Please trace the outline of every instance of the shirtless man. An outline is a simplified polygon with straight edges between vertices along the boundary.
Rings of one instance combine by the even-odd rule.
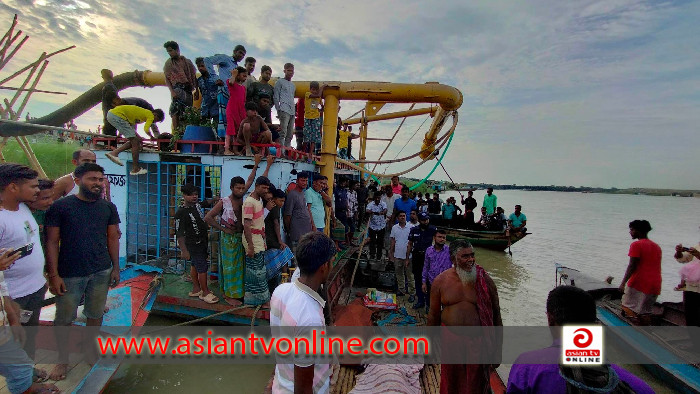
[[[71,195],[76,195],[78,192],[78,188],[75,183],[75,178],[73,172],[72,172],[57,179],[54,184],[53,192],[54,200]],[[79,149],[73,152],[71,163],[76,167],[85,163],[96,163],[96,156],[94,152],[86,149]],[[103,196],[107,201],[111,201],[109,181],[105,176]]]
[[[245,152],[247,156],[253,156],[251,145],[251,143],[264,144],[270,144],[272,141],[272,135],[264,119],[258,115],[258,106],[253,102],[248,102],[245,104],[246,114],[246,118],[241,122],[240,131],[238,134],[238,143],[245,145]],[[256,151],[261,148],[255,147]]]
[[[428,326],[502,326],[501,316],[497,289],[493,281],[480,265],[476,264],[473,246],[466,241],[458,240],[450,243],[450,257],[454,266],[437,276],[431,287],[430,300],[431,306],[428,317]],[[478,364],[474,365],[442,364],[441,369],[441,393],[483,393],[490,392],[489,380],[490,368],[495,366]],[[491,338],[494,342],[495,349],[499,351],[502,338],[494,334]]]

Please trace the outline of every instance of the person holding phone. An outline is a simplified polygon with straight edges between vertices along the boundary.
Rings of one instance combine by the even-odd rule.
[[[2,259],[11,264],[3,271],[10,298],[18,304],[20,309],[31,317],[23,325],[32,326],[38,325],[41,307],[47,289],[44,274],[45,257],[41,245],[39,227],[30,209],[26,204],[36,201],[39,195],[38,172],[24,165],[3,162],[0,166],[0,197],[2,204],[0,211],[0,249],[13,249],[12,254],[5,253]],[[36,331],[29,329],[24,348],[29,357],[33,359],[35,352],[35,338]],[[36,369],[34,373],[38,376],[45,376],[45,371]]]
[[[78,194],[66,197],[55,202],[47,212],[45,222],[47,238],[47,272],[51,292],[56,295],[56,312],[54,326],[70,326],[77,316],[78,305],[83,295],[85,299],[83,314],[87,317],[87,326],[101,326],[109,287],[113,287],[119,283],[119,216],[115,205],[101,198],[104,182],[104,168],[93,163],[85,163],[75,168],[76,183],[79,188]],[[51,380],[62,380],[66,378],[68,362],[68,341],[63,338],[57,338],[59,362],[50,373]]]

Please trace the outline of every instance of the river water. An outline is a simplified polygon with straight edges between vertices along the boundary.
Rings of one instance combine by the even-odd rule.
[[[700,210],[700,198],[662,197],[637,195],[590,194],[554,192],[531,192],[515,190],[495,190],[499,203],[509,215],[516,203],[523,206],[523,213],[528,217],[527,228],[532,234],[511,247],[512,257],[507,253],[476,249],[477,262],[490,273],[498,287],[504,325],[546,325],[545,302],[547,294],[555,286],[555,263],[578,269],[602,280],[609,275],[615,277],[614,283],[619,284],[628,262],[627,252],[631,241],[627,224],[634,219],[647,219],[654,228],[648,237],[660,245],[663,252],[662,271],[663,281],[660,301],[681,301],[681,294],[672,290],[679,282],[678,270],[680,266],[672,257],[676,243],[695,244],[700,240],[699,219],[696,215]],[[170,394],[200,392],[204,388],[207,393],[229,392],[260,393],[271,375],[274,366],[258,365],[249,366],[233,365],[180,366],[175,365],[125,365],[119,370],[107,393],[166,391]],[[661,383],[652,378],[638,366],[625,366],[648,382],[659,392],[666,391]],[[169,325],[175,322],[153,315],[148,321],[148,325]],[[473,194],[480,206],[485,191],[477,191]],[[442,200],[454,195],[459,201],[458,192],[448,192],[441,195]],[[507,378],[508,367],[504,366],[499,372]]]

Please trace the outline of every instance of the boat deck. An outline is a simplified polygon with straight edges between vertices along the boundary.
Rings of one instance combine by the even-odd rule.
[[[78,354],[71,354],[69,360],[69,364],[67,376],[65,380],[55,382],[50,380],[44,383],[53,383],[64,393],[74,392],[76,388],[80,385],[84,378],[93,367],[82,360],[82,356]],[[44,369],[49,374],[54,364],[47,364],[46,361],[51,360],[55,360],[57,356],[56,352],[44,349],[38,349],[35,356],[36,368]],[[5,378],[0,376],[0,394],[11,393],[7,387]]]
[[[188,320],[199,319],[219,313],[221,314],[205,319],[207,323],[218,323],[244,325],[250,325],[251,321],[257,325],[269,325],[269,310],[261,309],[255,314],[256,307],[249,306],[236,308],[225,302],[217,280],[210,280],[209,289],[221,300],[216,304],[209,304],[195,297],[189,297],[188,293],[192,290],[192,283],[186,280],[186,276],[176,274],[166,273],[163,277],[164,283],[156,299],[152,313],[178,317]]]

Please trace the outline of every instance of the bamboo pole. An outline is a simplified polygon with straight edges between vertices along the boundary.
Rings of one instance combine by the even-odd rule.
[[[38,62],[32,69],[29,74],[25,79],[25,80],[20,87],[20,89],[24,89],[31,80],[39,66]],[[8,108],[12,108],[21,95],[23,90],[18,90],[9,102],[7,102]],[[42,60],[44,59],[46,54],[44,52],[39,59]],[[14,119],[14,117],[11,118]]]
[[[21,29],[20,31],[18,31],[16,35],[6,42],[0,51],[0,62],[4,61],[6,52],[11,46],[19,37],[22,33]]]
[[[38,65],[39,62],[40,64],[40,60],[37,60],[37,61],[31,64],[30,64],[19,70],[10,76],[0,81],[0,85],[2,85],[10,80],[14,79],[17,76],[21,74],[27,70]],[[47,59],[55,55],[66,51],[72,49],[76,47],[74,44],[73,46],[69,47],[50,53],[44,57]]]
[[[67,93],[65,92],[51,91],[36,89],[32,91],[35,93],[43,93],[52,94],[63,95],[67,95]],[[6,87],[0,86],[0,90],[24,91],[28,91],[30,89],[24,89],[13,87]]]
[[[0,69],[2,69],[14,56],[17,52],[26,42],[29,38],[29,36],[25,36],[22,40],[10,53],[5,59],[4,57],[2,61],[0,64]]]
[[[25,108],[32,94],[43,74],[45,70],[49,63],[49,60],[44,60],[43,64],[27,93],[19,108],[16,113],[14,120],[17,120]],[[46,57],[43,54],[42,57]],[[22,92],[18,91],[18,94]]]
[[[0,41],[0,45],[3,45],[4,41],[11,35],[14,29],[18,22],[18,16],[19,15],[15,14],[13,20],[13,21],[10,27]]]

